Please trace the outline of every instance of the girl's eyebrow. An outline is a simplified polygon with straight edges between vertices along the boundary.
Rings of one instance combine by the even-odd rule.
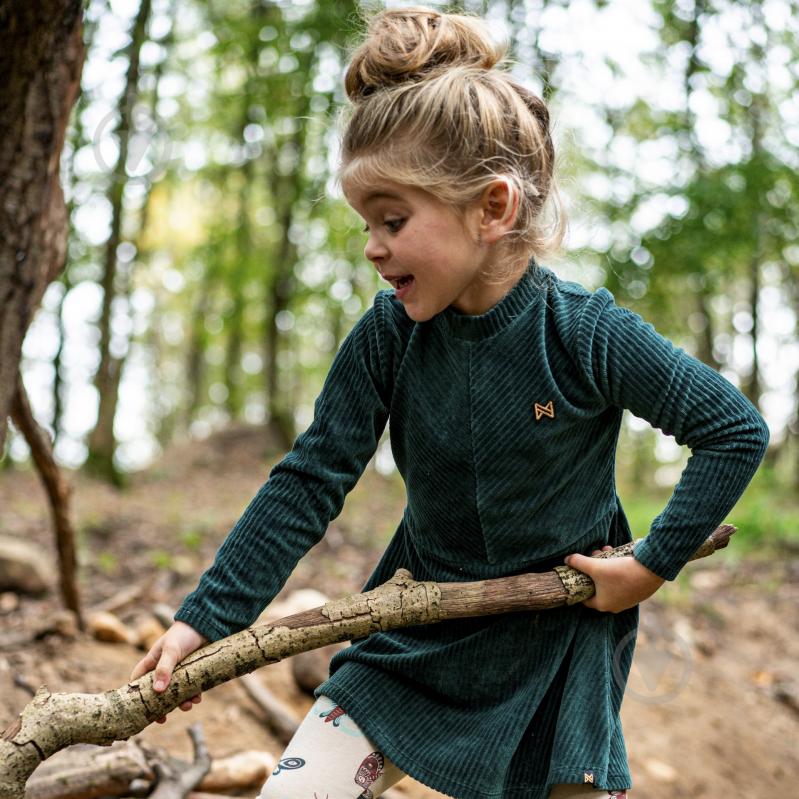
[[[386,199],[404,201],[403,197],[395,193],[384,191],[373,191],[364,197],[363,202],[366,205],[378,199]]]

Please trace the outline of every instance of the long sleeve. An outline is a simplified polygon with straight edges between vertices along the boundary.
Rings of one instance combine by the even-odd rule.
[[[174,618],[188,624],[213,641],[250,625],[279,591],[301,557],[323,537],[329,522],[340,513],[347,493],[353,488],[374,452],[387,421],[390,398],[390,376],[379,335],[382,318],[379,299],[359,321],[342,344],[315,404],[314,420],[306,431],[299,435],[289,453],[271,470],[268,480],[257,493],[220,548],[212,566],[202,575],[198,587],[185,599]]]
[[[586,304],[579,328],[579,359],[597,393],[609,404],[627,409],[691,449],[691,456],[666,507],[652,522],[648,536],[635,547],[634,557],[663,579],[673,580],[695,551],[734,506],[754,474],[766,450],[769,434],[763,418],[741,392],[715,371],[671,343],[635,313],[616,305],[610,292],[600,288]]]

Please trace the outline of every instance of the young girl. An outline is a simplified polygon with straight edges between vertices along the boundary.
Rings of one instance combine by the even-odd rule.
[[[751,404],[728,381],[663,338],[637,315],[618,306],[605,288],[592,292],[558,277],[535,261],[561,233],[541,220],[545,201],[555,199],[549,117],[543,102],[496,66],[503,54],[478,19],[412,7],[378,13],[347,71],[345,87],[354,107],[344,133],[340,179],[346,198],[367,224],[366,256],[394,289],[381,291],[340,348],[315,407],[315,418],[249,505],[171,627],[135,669],[134,678],[155,667],[156,691],[165,689],[175,664],[202,644],[250,625],[281,588],[300,557],[321,538],[373,454],[389,417],[393,455],[408,491],[404,516],[365,589],[375,587],[404,566],[419,580],[467,581],[549,569],[565,561],[594,578],[597,594],[583,604],[541,612],[454,621],[372,635],[337,653],[313,706],[260,795],[265,799],[375,797],[407,773],[440,792],[464,799],[623,796],[631,783],[619,715],[641,602],[674,576],[736,503],[764,455],[768,429]],[[632,539],[614,488],[614,456],[624,407],[690,447],[693,453],[668,504],[630,558],[595,560],[589,555]]]

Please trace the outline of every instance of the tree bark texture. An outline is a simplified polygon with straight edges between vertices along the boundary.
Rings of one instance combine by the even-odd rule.
[[[20,376],[11,409],[11,416],[28,444],[32,456],[48,497],[52,513],[59,567],[59,585],[64,607],[74,612],[79,626],[83,630],[80,599],[77,583],[77,563],[75,543],[75,531],[70,512],[70,502],[71,488],[61,473],[55,461],[51,444],[47,433],[36,423]]]
[[[65,261],[68,223],[59,176],[59,161],[71,109],[78,93],[84,56],[81,0],[38,0],[35,4],[0,0],[0,221],[0,426],[0,452],[5,444],[8,417],[16,389],[23,338],[48,284],[57,276]]]
[[[126,686],[99,694],[52,694],[43,685],[17,719],[0,736],[0,799],[24,799],[25,783],[39,763],[58,750],[76,743],[108,744],[130,737],[200,692],[287,657],[336,642],[359,639],[376,632],[458,618],[482,616],[519,611],[543,610],[583,601],[594,594],[593,580],[584,574],[564,565],[549,571],[464,583],[418,582],[403,568],[379,588],[330,602],[318,608],[291,615],[280,620],[249,628],[210,644],[189,655],[175,669],[167,691],[157,694],[153,689],[152,671]],[[693,556],[701,558],[726,545],[735,528],[722,524]],[[597,557],[630,556],[635,545],[631,542]]]

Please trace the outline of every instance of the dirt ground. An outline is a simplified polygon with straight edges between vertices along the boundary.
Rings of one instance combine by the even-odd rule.
[[[738,558],[731,549],[692,565],[642,606],[640,633],[622,712],[636,799],[684,796],[724,799],[795,796],[799,761],[799,552],[773,552],[761,559]],[[80,534],[81,586],[85,606],[90,607],[131,585],[142,585],[142,596],[118,612],[130,627],[149,615],[153,602],[175,607],[192,588],[229,529],[268,474],[269,462],[263,458],[264,442],[258,430],[238,427],[202,442],[177,447],[149,470],[134,477],[125,492],[74,475],[74,513]],[[367,471],[323,541],[303,559],[277,600],[300,588],[313,587],[334,598],[360,589],[401,516],[404,498],[399,482]],[[129,644],[107,644],[80,634],[70,640],[55,635],[25,646],[0,649],[0,730],[12,721],[30,697],[20,683],[36,687],[44,683],[53,691],[101,691],[124,684],[142,652]],[[264,749],[278,756],[282,747],[265,728],[253,703],[236,682],[213,689],[191,713],[173,713],[165,725],[151,725],[140,737],[188,759],[191,745],[185,731],[191,721],[201,721],[212,756],[219,757],[246,749]],[[35,474],[13,471],[0,474],[0,533],[41,543],[43,553],[53,550],[46,507]],[[58,608],[58,596],[53,592],[42,598],[8,596],[0,604],[0,632],[26,629]],[[261,669],[258,677],[301,715],[313,701],[296,687],[287,662]],[[407,779],[397,787],[410,799],[442,796]]]

